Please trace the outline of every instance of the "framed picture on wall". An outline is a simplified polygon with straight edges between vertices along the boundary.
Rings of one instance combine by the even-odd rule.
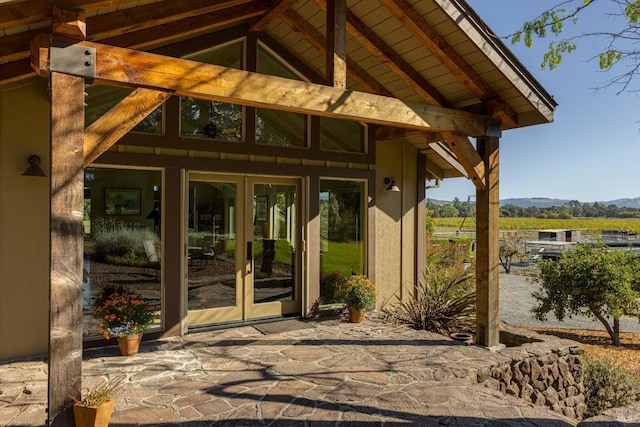
[[[256,196],[256,221],[266,221],[268,216],[268,196]]]
[[[125,189],[107,188],[105,191],[105,215],[141,215],[141,189]]]

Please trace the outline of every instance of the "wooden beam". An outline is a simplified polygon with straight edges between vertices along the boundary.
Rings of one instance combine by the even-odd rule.
[[[326,42],[325,37],[303,18],[294,11],[290,9],[283,13],[281,17],[283,22],[289,26],[306,41],[318,50],[322,54],[326,56]],[[367,91],[381,95],[392,97],[392,94],[382,85],[373,78],[370,74],[354,61],[347,57],[347,68],[348,76],[361,86]]]
[[[468,172],[465,169],[460,163],[457,158],[452,155],[446,148],[442,146],[440,142],[429,143],[429,148],[449,164],[455,169],[462,175],[467,178],[469,178]],[[446,178],[442,175],[438,175],[439,178]]]
[[[482,189],[486,188],[485,167],[483,160],[467,137],[453,132],[444,131],[442,134],[450,149],[455,155],[458,161],[464,168],[467,173],[467,175],[478,189]]]
[[[91,40],[101,40],[134,32],[139,32],[186,19],[198,17],[202,21],[206,19],[206,15],[220,11],[226,14],[228,9],[232,8],[237,10],[239,6],[250,3],[250,0],[214,0],[210,1],[194,0],[182,0],[178,1],[168,1],[156,2],[136,7],[98,15],[87,20]],[[230,13],[235,14],[231,9]]]
[[[291,8],[298,0],[280,0],[273,6],[272,6],[270,11],[263,16],[252,25],[251,26],[250,30],[254,32],[261,32],[272,22],[280,17],[283,12]]]
[[[26,26],[49,18],[51,13],[52,2],[48,1],[46,2],[39,0],[29,0],[26,1],[3,5],[0,9],[0,31]]]
[[[326,15],[326,53],[325,58],[327,84],[337,88],[346,89],[347,69],[346,60],[347,56],[346,45],[346,15],[347,11],[346,4],[346,0],[327,0]]]
[[[54,6],[52,14],[52,32],[56,35],[74,40],[86,40],[86,18],[85,11],[81,9],[69,8],[65,8]]]
[[[499,98],[497,94],[478,72],[473,69],[456,50],[451,47],[448,43],[411,5],[407,0],[380,0],[380,3],[384,5],[402,24],[409,31],[429,49],[437,59],[451,71],[461,83],[474,93],[475,96],[482,100],[493,98]]]
[[[376,130],[376,141],[385,141],[397,139],[410,137],[419,135],[423,132],[417,130],[389,127],[378,127]]]
[[[250,18],[264,15],[269,9],[268,0],[260,0],[247,3],[245,2],[225,9],[211,11],[205,14],[191,16],[183,19],[170,21],[148,29],[142,22],[138,26],[143,28],[135,31],[135,23],[125,20],[109,18],[109,14],[96,16],[88,18],[87,25],[89,29],[88,40],[99,41],[116,46],[141,49],[145,49],[179,37],[184,37],[211,30],[243,21]],[[4,66],[0,66],[0,84],[19,80],[33,76],[31,69],[27,64],[30,53],[30,43],[33,38],[40,34],[40,29],[24,33],[20,33],[14,36],[8,36],[0,37],[0,64],[9,64],[12,60],[17,63]],[[101,34],[92,34],[96,27],[102,24],[103,19],[113,25],[109,27],[102,26]],[[214,6],[209,6],[199,11],[208,10]],[[233,4],[237,3],[232,1],[225,3]],[[18,73],[23,69],[23,74]],[[179,4],[183,2],[173,2]]]
[[[481,345],[492,347],[499,345],[499,325],[500,321],[499,308],[499,139],[495,137],[478,138],[477,144],[479,152],[483,159],[487,173],[487,185],[485,189],[476,188],[476,275],[476,342]]]
[[[213,11],[202,15],[197,15],[155,26],[149,29],[131,31],[125,34],[115,35],[99,40],[105,44],[133,48],[146,48],[159,45],[165,42],[174,41],[178,38],[194,35],[240,22],[254,17],[261,16],[269,11],[269,0],[255,0],[248,3],[241,4],[225,9]],[[89,32],[88,40],[95,40]],[[91,18],[88,23],[90,30],[92,23]]]
[[[84,79],[64,74],[51,73],[51,193],[50,294],[48,398],[48,418],[53,425],[73,425],[72,398],[79,399],[81,394],[82,356],[83,227],[84,175],[83,171]]]
[[[347,9],[347,29],[350,35],[374,55],[383,64],[387,67],[427,102],[434,105],[453,107],[439,91],[438,91],[406,61],[380,37],[367,26],[351,11]],[[326,0],[315,0],[317,5],[323,9],[326,9]]]
[[[480,114],[491,115],[491,116],[501,120],[503,129],[508,129],[518,127],[518,114],[506,101],[498,99],[489,99],[476,104],[470,105],[463,108],[464,111]]]
[[[322,85],[255,73],[133,50],[102,45],[90,42],[79,42],[80,46],[94,48],[96,53],[95,83],[100,84],[135,88],[143,87],[173,92],[177,95],[291,112],[414,129],[430,132],[447,131],[473,136],[484,135],[487,117],[425,104],[409,103],[393,98],[353,91],[347,91]],[[47,73],[50,37],[44,35],[34,40],[34,65],[42,75]],[[126,73],[122,68],[126,63]]]
[[[26,0],[24,1],[17,1],[11,4],[5,4],[0,7],[0,30],[6,30],[21,27],[50,19],[53,3],[52,1],[34,0]],[[63,2],[58,2],[68,8],[75,8],[87,11],[105,7],[113,7],[114,0],[66,0]]]
[[[93,123],[86,130],[84,136],[84,164],[85,168],[117,142],[120,138],[126,134],[171,96],[171,92],[163,92],[149,89],[139,88],[132,93]]]

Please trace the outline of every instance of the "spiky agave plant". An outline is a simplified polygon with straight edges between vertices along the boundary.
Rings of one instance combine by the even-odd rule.
[[[442,262],[452,253],[445,249],[440,255],[429,258],[423,276],[423,280],[415,286],[413,295],[406,300],[402,301],[390,310],[385,310],[390,317],[398,321],[412,325],[415,329],[422,329],[448,335],[453,332],[472,331],[475,323],[475,307],[476,297],[473,268],[467,267],[461,262]]]

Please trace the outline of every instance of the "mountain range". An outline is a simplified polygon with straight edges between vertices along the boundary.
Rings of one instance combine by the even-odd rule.
[[[562,199],[539,197],[534,197],[530,198],[510,198],[500,200],[500,206],[509,205],[513,205],[520,206],[524,208],[533,207],[546,208],[554,206],[564,206],[571,201],[567,199]],[[626,198],[607,201],[598,201],[598,203],[606,206],[611,205],[615,205],[619,207],[634,208],[640,208],[640,197],[635,198]],[[452,204],[452,201],[442,201],[428,198],[429,201],[441,205]],[[591,204],[595,202],[579,202],[582,204],[586,203]]]

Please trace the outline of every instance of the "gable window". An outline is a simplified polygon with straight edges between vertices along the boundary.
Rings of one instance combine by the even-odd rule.
[[[365,127],[361,124],[357,122],[321,117],[320,120],[320,150],[330,151],[356,153],[365,153]]]
[[[259,144],[303,148],[307,146],[306,136],[307,132],[307,116],[301,114],[258,108],[257,111],[256,142]],[[265,74],[297,80],[302,79],[287,67],[277,58],[264,48],[260,46],[258,48],[258,61],[257,72]]]
[[[85,127],[89,126],[130,94],[133,90],[108,86],[87,86],[85,89],[86,94],[85,123]],[[139,132],[155,134],[159,135],[163,133],[163,115],[161,106],[156,109],[133,128],[132,132]]]
[[[182,137],[211,139],[221,141],[242,142],[243,110],[241,105],[192,98],[188,97],[181,97],[181,120],[180,131]],[[236,42],[190,57],[189,59],[199,62],[224,66],[229,68],[242,69],[243,65],[243,42]]]

